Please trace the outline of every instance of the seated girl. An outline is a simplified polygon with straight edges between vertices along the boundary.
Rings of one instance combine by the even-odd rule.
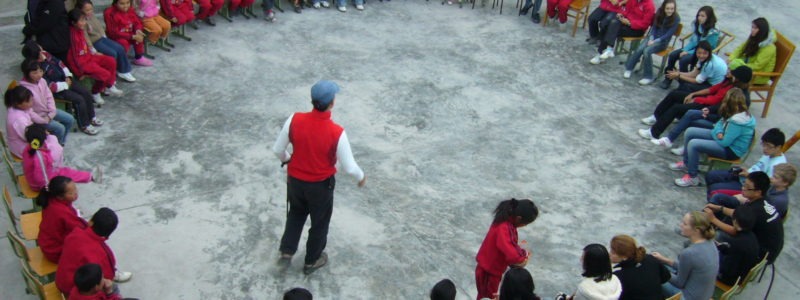
[[[46,81],[42,79],[43,75],[43,71],[39,66],[38,60],[30,59],[25,59],[21,66],[23,77],[20,81],[20,85],[29,89],[32,93],[33,104],[31,118],[34,123],[41,124],[56,136],[59,142],[62,146],[66,144],[66,137],[75,122],[74,118],[68,113],[56,108],[54,99]]]
[[[625,65],[625,71],[623,75],[624,78],[630,78],[634,68],[641,58],[641,67],[643,71],[643,77],[639,82],[640,85],[648,85],[654,80],[653,71],[652,55],[666,49],[680,22],[680,18],[677,12],[675,0],[664,0],[661,6],[657,11],[650,28],[649,33],[645,39],[641,41],[638,48],[629,56]]]
[[[746,42],[739,46],[731,55],[728,60],[729,68],[734,68],[744,65],[750,67],[755,72],[771,72],[774,70],[776,59],[775,33],[771,31],[768,23],[765,18],[758,18],[752,21],[751,32]],[[768,84],[770,77],[760,76],[756,76],[753,80],[753,84],[758,85]]]
[[[170,35],[171,25],[169,21],[160,15],[160,11],[161,9],[158,0],[139,0],[138,4],[136,7],[138,16],[142,19],[142,26],[149,34],[148,40],[151,44],[155,44],[159,39],[164,40]]]
[[[621,13],[617,13],[616,18],[612,20],[606,28],[602,29],[600,33],[600,42],[597,49],[597,55],[590,60],[590,64],[599,64],[609,58],[614,57],[614,46],[618,38],[629,37],[642,37],[652,21],[655,14],[655,8],[652,0],[629,0]]]
[[[78,78],[85,76],[91,77],[95,80],[91,92],[98,98],[100,93],[106,91],[115,96],[120,96],[124,93],[115,86],[116,80],[116,62],[113,57],[101,54],[97,54],[96,50],[88,45],[84,35],[84,31],[86,27],[86,20],[82,12],[76,9],[69,12],[71,46],[67,61],[69,67]]]
[[[677,259],[673,260],[653,251],[652,256],[672,270],[670,281],[662,285],[662,294],[665,299],[682,292],[682,299],[709,299],[713,296],[716,278],[719,268],[719,256],[713,241],[716,233],[706,214],[702,212],[694,211],[685,214],[680,224],[680,234],[689,239],[689,246],[681,251]]]
[[[617,276],[612,273],[610,255],[604,246],[599,244],[590,244],[585,247],[581,258],[583,269],[583,276],[584,278],[578,286],[577,291],[572,296],[566,298],[572,300],[599,300],[618,299],[622,292],[622,286]]]
[[[78,0],[75,5],[75,9],[81,11],[86,19],[86,25],[84,29],[85,39],[90,48],[94,48],[99,52],[115,59],[117,76],[122,79],[129,82],[133,82],[137,79],[131,73],[132,69],[131,64],[127,55],[127,51],[118,43],[111,39],[107,38],[103,22],[96,18],[93,8],[93,4],[91,0]]]
[[[104,19],[106,26],[106,35],[122,46],[127,54],[131,45],[134,47],[134,64],[142,66],[152,66],[153,62],[144,56],[144,37],[143,26],[139,18],[131,7],[131,0],[113,0],[112,5],[104,11]]]
[[[713,129],[695,128],[690,128],[686,131],[684,144],[685,148],[682,161],[669,164],[669,168],[673,170],[685,170],[687,174],[675,180],[675,184],[682,187],[699,185],[698,170],[700,155],[703,154],[728,160],[734,160],[746,154],[748,150],[753,137],[756,121],[749,113],[745,104],[745,97],[741,89],[733,88],[728,91],[719,113],[722,119],[716,123]]]
[[[600,36],[600,32],[607,27],[610,22],[615,19],[617,14],[622,12],[624,6],[627,2],[627,0],[601,0],[599,6],[588,16],[589,32],[589,37],[585,41],[591,44],[595,44],[599,42]]]
[[[679,84],[678,89],[693,92],[708,88],[723,81],[728,70],[725,61],[712,52],[713,48],[707,41],[700,41],[694,53],[700,66],[689,72],[681,72],[674,70],[670,71],[665,75],[667,79],[678,80]]]
[[[657,260],[651,255],[646,253],[645,247],[638,246],[635,239],[627,235],[618,235],[613,237],[610,243],[610,254],[611,262],[615,264],[614,268],[619,268],[614,273],[620,280],[622,287],[622,293],[619,300],[645,299],[661,299],[660,286],[670,280],[671,275],[668,270]]]
[[[64,239],[74,228],[84,229],[89,225],[80,215],[79,211],[73,206],[73,202],[77,200],[78,196],[78,192],[77,187],[71,178],[63,176],[57,176],[51,179],[46,190],[45,188],[36,199],[38,205],[42,207],[42,220],[39,226],[39,231],[37,242],[45,257],[52,262],[58,262],[61,254]]]
[[[99,174],[98,178],[94,178],[91,172],[79,171],[63,166],[63,148],[59,145],[52,135],[49,135],[44,127],[38,124],[33,124],[27,128],[25,134],[28,144],[23,155],[23,164],[24,175],[30,186],[35,191],[39,191],[48,185],[48,182],[57,176],[65,176],[70,178],[79,183],[87,183],[91,181],[99,181]]]
[[[25,131],[27,127],[33,124],[31,117],[33,103],[31,91],[23,86],[17,86],[7,90],[4,95],[4,103],[7,109],[6,128],[7,137],[9,152],[18,159],[21,159],[27,144],[25,136]],[[57,139],[54,144],[58,144]]]
[[[695,19],[692,24],[692,35],[688,42],[681,48],[673,51],[667,56],[667,64],[665,68],[665,73],[676,70],[675,66],[676,60],[679,65],[678,71],[683,72],[687,72],[695,66],[698,61],[695,55],[695,49],[700,41],[708,41],[712,49],[717,47],[719,35],[719,30],[715,28],[717,20],[712,6],[703,6],[698,11]],[[664,81],[659,85],[663,89],[668,89],[672,83],[672,79],[665,77]]]

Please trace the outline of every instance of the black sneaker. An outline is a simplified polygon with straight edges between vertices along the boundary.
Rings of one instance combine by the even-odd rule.
[[[539,13],[538,12],[534,12],[532,15],[531,19],[533,23],[538,24],[541,22]]]
[[[314,264],[310,265],[304,265],[303,272],[305,275],[309,275],[314,272],[318,269],[326,265],[328,261],[328,258],[326,253],[322,253],[320,257]]]
[[[660,88],[665,89],[669,89],[669,88],[671,84],[672,80],[668,79],[664,79],[660,85],[659,86]]]
[[[291,265],[291,261],[292,257],[291,255],[281,254],[281,255],[277,263],[277,265],[281,270],[285,270],[286,269]]]
[[[203,19],[203,22],[207,24],[208,25],[212,26],[216,26],[216,25],[212,18],[210,17]]]

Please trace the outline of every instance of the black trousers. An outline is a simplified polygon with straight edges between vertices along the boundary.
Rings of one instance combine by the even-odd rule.
[[[610,22],[616,18],[616,13],[611,11],[606,11],[598,7],[588,16],[589,32],[591,38],[598,38],[602,29],[606,28]]]
[[[317,182],[307,182],[289,176],[287,182],[287,199],[289,206],[284,234],[281,240],[280,249],[281,253],[292,255],[296,253],[304,224],[310,214],[311,221],[306,248],[305,265],[314,264],[320,257],[326,246],[328,230],[333,208],[333,197],[336,177],[332,176],[325,180]]]
[[[598,48],[598,53],[602,53],[606,48],[610,46],[614,46],[617,39],[625,37],[639,37],[644,35],[644,30],[636,30],[632,29],[629,25],[625,25],[621,23],[618,19],[614,18],[609,23],[604,30],[602,27],[599,34],[601,39]]]
[[[78,124],[78,127],[82,129],[90,125],[92,120],[95,116],[94,101],[92,94],[75,81],[70,87],[70,88],[54,94],[55,98],[66,100],[71,102],[75,110],[76,120]]]
[[[651,133],[654,138],[658,138],[674,120],[682,117],[689,109],[700,109],[706,106],[706,105],[696,103],[684,104],[683,102],[686,96],[690,94],[691,92],[684,90],[673,90],[658,104],[653,114],[656,118],[656,123],[651,128]]]

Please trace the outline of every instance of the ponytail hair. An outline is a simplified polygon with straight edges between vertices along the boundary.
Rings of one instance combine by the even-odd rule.
[[[43,125],[34,123],[26,128],[25,132],[25,136],[26,140],[30,145],[29,155],[35,155],[36,151],[45,145],[45,141],[47,137],[47,133],[46,129]]]
[[[495,209],[494,212],[494,217],[493,224],[499,224],[509,220],[516,225],[526,225],[535,221],[539,213],[538,209],[532,201],[528,199],[519,199],[511,198],[513,199],[501,201]],[[518,221],[516,217],[521,217]]]
[[[638,263],[642,262],[646,254],[646,249],[641,246],[637,246],[637,242],[633,237],[626,235],[618,235],[613,237],[610,243],[611,251],[619,256],[634,260],[637,264]]]
[[[708,217],[704,212],[696,211],[691,211],[690,214],[691,224],[689,224],[692,228],[698,230],[703,238],[707,240],[711,240],[715,238],[716,233]]]
[[[66,189],[67,185],[73,181],[71,178],[64,176],[57,176],[50,180],[50,181],[46,188],[42,190],[36,199],[36,203],[43,208],[45,208],[48,206],[50,198],[62,197],[66,193]]]

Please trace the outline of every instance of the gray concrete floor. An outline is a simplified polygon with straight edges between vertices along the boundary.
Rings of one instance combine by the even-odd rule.
[[[656,87],[639,87],[634,79],[624,80],[617,58],[597,67],[588,63],[594,50],[583,42],[584,31],[574,38],[551,27],[534,26],[526,17],[517,17],[511,0],[502,16],[489,8],[461,9],[432,2],[391,1],[370,1],[366,11],[305,10],[303,14],[278,13],[279,23],[239,19],[230,24],[217,18],[218,27],[190,31],[192,43],[173,39],[178,48],[169,54],[156,49],[156,66],[133,70],[139,82],[118,84],[127,94],[121,98],[109,98],[97,114],[107,122],[98,137],[72,133],[66,148],[68,165],[86,169],[103,166],[107,180],[102,184],[81,185],[77,205],[87,216],[103,205],[116,209],[122,222],[110,241],[122,269],[134,272],[134,280],[121,286],[124,295],[146,299],[279,299],[283,291],[295,286],[307,287],[320,299],[422,299],[437,280],[450,277],[458,286],[460,299],[475,298],[474,258],[498,201],[510,197],[531,197],[544,213],[537,222],[519,231],[533,246],[533,257],[527,268],[533,273],[539,295],[573,291],[580,279],[580,251],[587,243],[607,243],[614,234],[631,234],[649,249],[675,257],[684,241],[672,232],[684,212],[703,207],[703,188],[678,188],[671,183],[679,174],[665,168],[676,157],[638,137],[639,119],[649,114],[666,92]],[[336,80],[341,86],[333,118],[347,129],[357,160],[368,175],[367,186],[359,190],[352,179],[340,175],[328,247],[330,265],[309,276],[301,275],[302,249],[288,272],[276,272],[277,247],[285,218],[285,171],[268,150],[286,117],[292,112],[309,110],[309,87],[321,78]],[[753,18],[763,16],[792,40],[800,42],[795,12],[800,11],[798,1],[778,0],[743,3],[717,0],[705,2],[716,7],[720,27],[738,36],[727,52],[744,40]],[[799,59],[794,60],[785,74],[768,118],[759,120],[758,131],[778,126],[790,135],[800,127],[797,84]],[[792,217],[786,225],[786,244],[777,264],[777,276],[771,299],[796,299],[799,295],[798,218]],[[0,27],[0,83],[19,77],[19,22]],[[0,299],[33,299],[24,293],[17,262],[8,247],[0,247]],[[765,291],[767,280],[751,285],[740,299],[760,299]],[[679,3],[679,10],[687,25],[700,3]],[[797,146],[788,153],[789,161],[799,161]],[[16,199],[17,210],[29,208],[28,200]],[[11,16],[19,4],[4,0]],[[761,105],[756,103],[751,112],[760,115]],[[795,200],[790,209],[799,211]]]

